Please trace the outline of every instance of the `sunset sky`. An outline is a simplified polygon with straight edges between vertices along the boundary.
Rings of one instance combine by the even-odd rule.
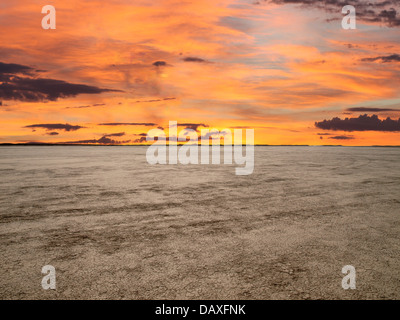
[[[64,1],[0,0],[0,143],[74,143],[129,144],[140,143],[151,128],[168,128],[168,121],[177,121],[181,128],[191,128],[199,131],[203,128],[254,128],[256,144],[363,145],[400,145],[400,0],[373,1],[311,0],[198,0],[194,1],[162,0],[74,0]],[[342,6],[353,4],[357,11],[357,30],[342,30]],[[53,5],[56,9],[56,30],[44,30],[41,25],[43,5]]]

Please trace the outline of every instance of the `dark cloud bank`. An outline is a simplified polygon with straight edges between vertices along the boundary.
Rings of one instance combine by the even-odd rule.
[[[70,83],[65,81],[45,78],[40,78],[39,71],[27,66],[16,64],[9,64],[0,62],[0,99],[9,100],[16,100],[28,102],[35,102],[54,101],[61,98],[73,97],[80,94],[99,94],[105,92],[122,92],[118,90],[105,89],[94,86]]]
[[[324,130],[345,131],[351,132],[356,131],[372,131],[395,132],[400,132],[400,118],[397,120],[393,120],[389,118],[383,120],[379,119],[377,115],[368,116],[367,114],[359,116],[358,118],[349,118],[341,119],[337,117],[330,120],[324,120],[320,122],[316,122],[315,125],[316,127]]]

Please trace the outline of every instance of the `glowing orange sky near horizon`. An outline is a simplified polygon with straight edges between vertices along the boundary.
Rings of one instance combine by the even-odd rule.
[[[293,5],[279,5],[267,2],[256,5],[252,0],[202,0],[186,2],[174,0],[46,1],[57,9],[57,30],[44,30],[41,26],[43,1],[16,0],[11,3],[0,0],[0,63],[25,65],[36,70],[31,77],[52,79],[116,91],[61,97],[55,100],[25,101],[0,97],[0,143],[37,142],[56,143],[100,139],[107,135],[116,142],[133,143],[149,130],[160,126],[167,129],[169,120],[181,123],[202,124],[219,129],[240,127],[255,128],[255,144],[364,145],[400,145],[400,132],[323,130],[315,127],[314,123],[335,117],[357,117],[365,113],[376,114],[382,119],[389,117],[397,120],[400,116],[400,61],[364,60],[369,58],[389,56],[400,52],[399,34],[400,26],[394,27],[357,20],[357,30],[342,30],[341,25],[342,14],[340,9],[335,13]],[[72,131],[25,127],[37,124],[67,124],[83,127]],[[356,107],[393,109],[385,112],[350,112],[345,110]],[[102,123],[154,123],[156,126],[132,125],[98,125]]]

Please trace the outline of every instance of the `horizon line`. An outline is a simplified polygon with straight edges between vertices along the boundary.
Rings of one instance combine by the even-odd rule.
[[[116,147],[114,146],[123,147],[149,147],[155,144],[76,144],[54,143],[45,143],[40,142],[38,143],[0,143],[0,146],[95,146],[93,147],[103,146]],[[272,147],[386,147],[395,148],[400,147],[400,145],[366,145],[362,146],[358,145],[320,145],[298,144],[299,145],[293,144],[276,144],[278,145],[270,144],[253,144],[249,145],[243,144],[236,144],[226,146],[243,146],[245,147],[248,146],[261,147],[265,146]],[[219,145],[214,145],[214,146],[225,147],[224,143]],[[176,146],[183,146],[187,144],[177,144]],[[204,146],[200,144],[197,144],[198,147]],[[213,146],[212,143],[207,146]],[[169,144],[164,146],[169,147]],[[196,144],[193,144],[194,147]]]

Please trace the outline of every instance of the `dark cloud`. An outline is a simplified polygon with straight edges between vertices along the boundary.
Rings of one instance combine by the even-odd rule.
[[[139,133],[134,135],[140,137],[140,138],[134,140],[133,142],[136,143],[146,143],[147,141],[147,133]],[[170,137],[168,136],[164,137],[154,136],[154,141],[169,141]]]
[[[139,138],[134,140],[133,142],[136,143],[144,143],[148,142],[146,140],[147,133],[146,136],[143,136]]]
[[[54,101],[60,98],[74,97],[80,94],[99,94],[105,92],[122,92],[118,90],[103,89],[98,87],[81,84],[75,84],[60,80],[40,78],[38,73],[30,67],[16,64],[10,64],[0,63],[0,98],[7,100],[15,100],[31,102],[35,102]]]
[[[57,130],[72,131],[76,131],[84,127],[77,125],[76,126],[68,124],[35,124],[31,125],[25,126],[25,128],[42,128],[48,130]]]
[[[87,106],[82,106],[72,107],[68,107],[65,109],[79,109],[84,108],[88,108],[92,107],[89,105],[85,105]]]
[[[122,132],[120,133],[107,134],[102,137],[110,138],[108,137],[118,137],[125,136],[125,132]]]
[[[167,66],[167,63],[164,61],[157,61],[153,63],[154,66],[159,67],[163,66]]]
[[[330,137],[327,139],[342,140],[351,140],[356,139],[352,136],[339,135],[341,136],[336,136]]]
[[[365,22],[380,23],[385,24],[390,27],[400,27],[400,16],[397,14],[400,9],[400,0],[378,0],[374,1],[368,0],[265,0],[263,1],[282,5],[287,4],[298,4],[306,9],[312,7],[337,15],[342,15],[341,10],[345,5],[353,5],[356,9],[357,18]],[[339,20],[339,18],[335,18],[327,20],[331,21],[334,20]]]
[[[23,78],[14,76],[11,77],[0,85],[0,97],[6,100],[15,100],[33,102],[48,101],[46,100],[54,101],[60,98],[74,97],[79,94],[99,94],[105,92],[115,91],[116,90],[101,89],[97,87],[78,84],[74,84],[59,80],[39,78]]]
[[[158,124],[152,123],[101,123],[97,125],[108,126],[155,126]]]
[[[201,123],[178,123],[177,126],[182,128],[183,126],[184,130],[191,129],[197,132],[199,132],[198,129],[200,127],[209,127],[208,125]],[[135,135],[141,138],[139,138],[133,141],[136,143],[145,143],[146,141],[147,133],[140,133]],[[162,140],[169,141],[169,137],[168,136],[164,138],[163,137],[159,138],[160,137],[155,137],[155,140]],[[160,126],[157,129],[164,130],[164,128]],[[210,136],[215,135],[212,132]]]
[[[355,112],[393,112],[391,111],[397,112],[395,111],[399,112],[400,110],[400,109],[382,108],[378,108],[360,107],[356,107],[354,108],[350,108],[346,109],[346,111]]]
[[[111,136],[113,136],[113,134],[108,134],[110,135],[105,135],[102,137],[98,139],[84,140],[72,141],[59,143],[62,144],[92,144],[111,145],[116,145],[125,144],[131,142],[131,140],[119,141],[112,139],[108,138]]]
[[[183,59],[183,61],[188,62],[204,63],[208,63],[210,62],[201,58],[195,57],[187,57]]]
[[[136,139],[132,142],[137,143],[147,143],[147,133],[139,133],[134,135],[140,137]],[[154,141],[159,141],[157,140],[164,141],[169,141],[169,137],[161,137],[155,136],[154,139]],[[163,130],[162,128],[161,130]]]
[[[379,119],[377,115],[368,116],[367,114],[359,116],[358,118],[349,118],[341,119],[336,117],[331,120],[324,120],[321,122],[316,122],[315,125],[318,128],[325,130],[332,130],[337,131],[337,130],[350,132],[355,131],[373,131],[396,132],[400,132],[400,120],[393,120],[390,118],[383,120]]]
[[[86,108],[95,107],[104,106],[107,104],[102,103],[100,104],[87,105],[72,107],[68,107],[65,109],[79,109]]]
[[[1,62],[0,63],[0,76],[6,74],[22,74],[31,75],[34,71],[34,69],[30,67],[22,65],[16,64],[8,64]]]
[[[134,102],[137,103],[149,103],[158,102],[171,100],[175,100],[177,98],[172,97],[168,97],[168,98],[159,99],[145,100],[140,101],[140,100]]]
[[[52,136],[59,135],[59,133],[57,132],[49,132],[45,134]]]
[[[348,43],[344,45],[346,45],[349,49],[355,48],[359,48],[359,46],[354,44]]]
[[[211,131],[202,136],[199,137],[199,139],[204,140],[210,139],[211,138],[212,140],[217,139],[221,139],[219,138],[223,137],[229,133],[223,130],[221,131]]]
[[[198,140],[204,139],[202,140],[212,139],[210,140],[219,139],[224,136],[228,133],[225,131],[216,131],[210,130],[212,131],[208,132],[202,136],[201,136],[199,132],[197,134]],[[175,136],[171,136],[161,137],[155,136],[153,141],[169,141],[171,138],[175,138],[179,142],[190,141],[190,137],[186,137],[186,139],[181,140]],[[147,133],[141,133],[137,134],[134,134],[140,138],[134,140],[133,142],[136,143],[145,143],[147,142],[146,137],[147,137]],[[197,130],[193,128],[189,128],[185,126],[190,125],[209,127],[207,125],[201,124],[179,124],[178,127],[184,126],[186,128],[183,130],[190,129]],[[184,131],[186,135],[188,133]]]
[[[185,127],[185,129],[191,129],[197,131],[198,131],[198,127],[208,127],[208,125],[200,123],[182,123],[177,125],[179,126],[177,127]]]
[[[366,62],[374,62],[379,60],[383,63],[396,62],[400,62],[400,55],[398,54],[391,54],[393,55],[383,56],[373,57],[369,58],[365,58],[361,59],[361,61]]]

